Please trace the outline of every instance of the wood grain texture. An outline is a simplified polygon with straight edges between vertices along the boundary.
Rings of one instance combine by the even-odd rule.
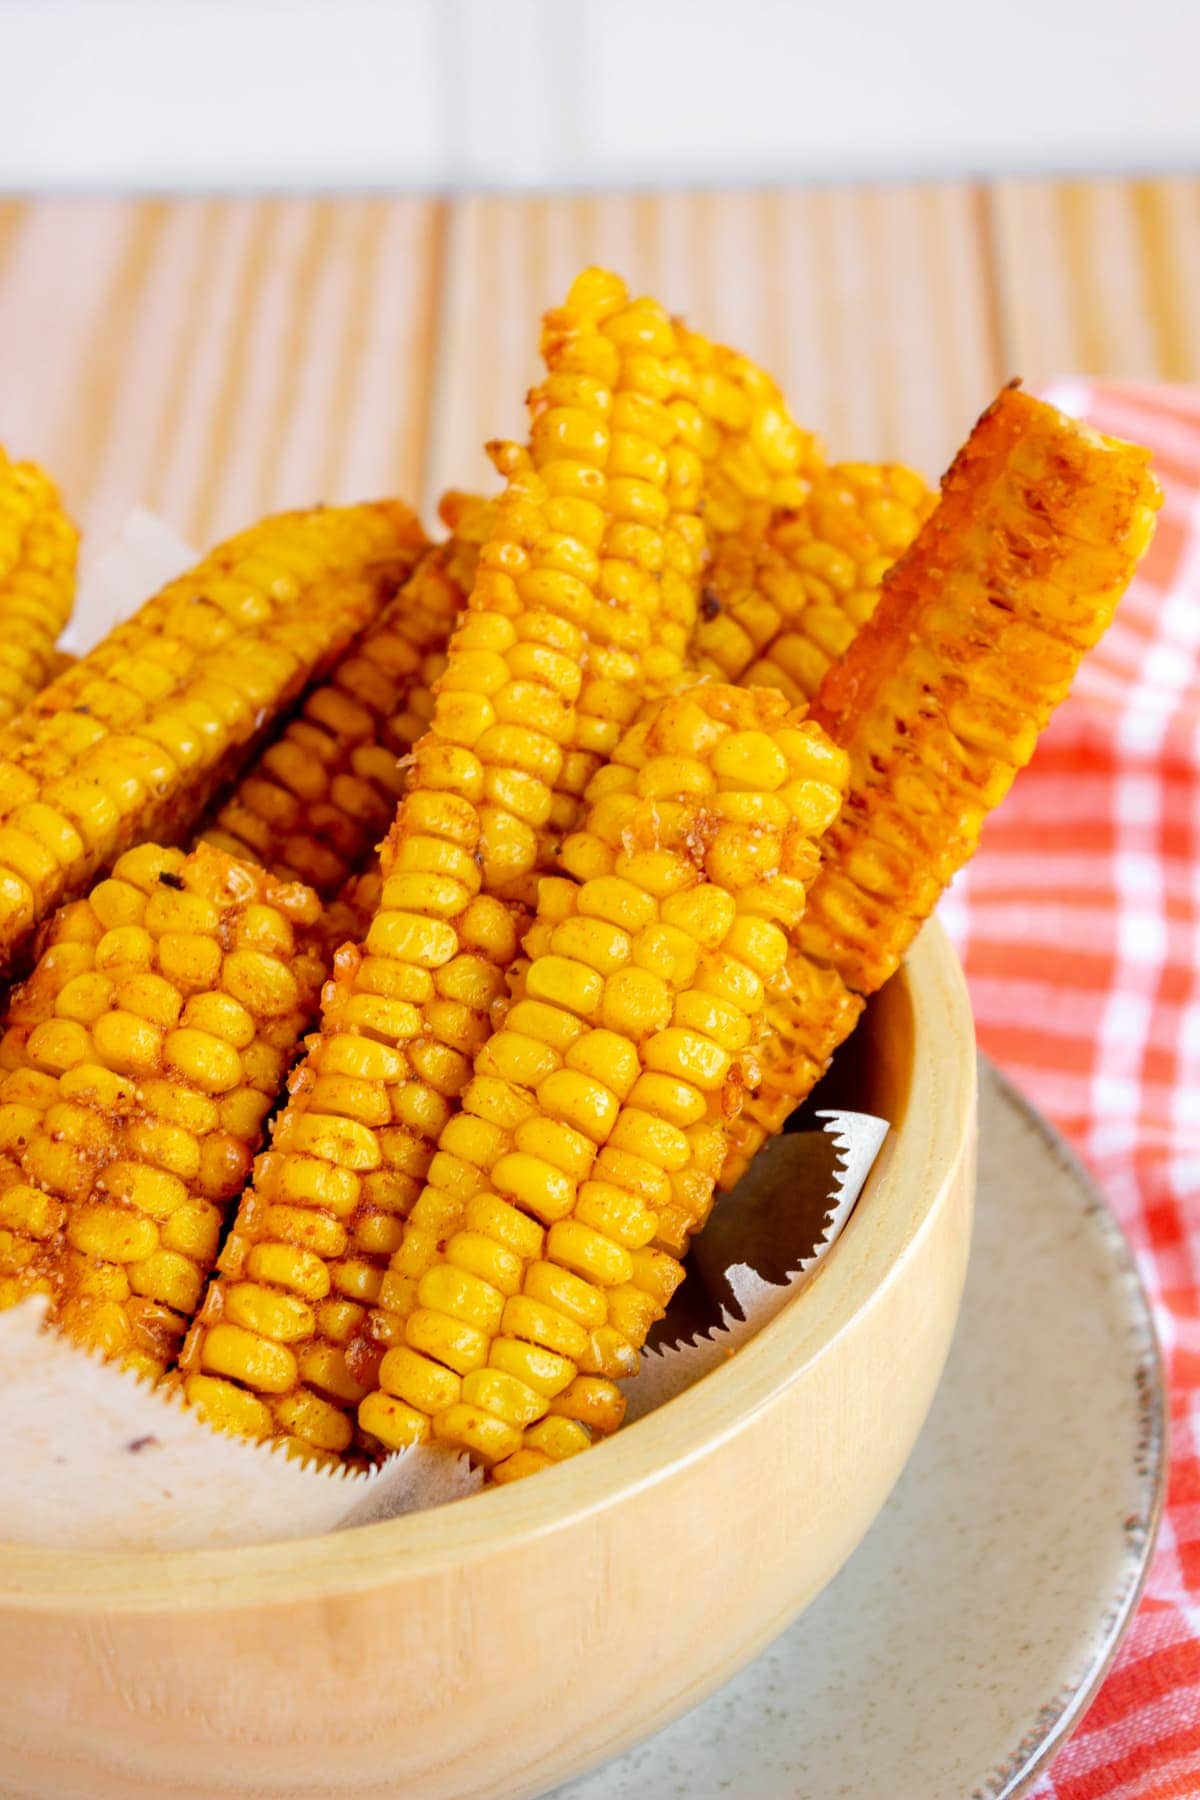
[[[37,456],[58,476],[93,548],[115,530],[130,506],[141,500],[201,546],[280,506],[421,489],[431,401],[431,333],[440,268],[441,207],[416,199],[282,199],[127,201],[70,200],[6,203],[0,213],[0,437],[16,454]]]
[[[603,1446],[522,1483],[421,1514],[316,1540],[211,1552],[113,1556],[0,1546],[0,1764],[5,1792],[56,1800],[229,1800],[233,1795],[508,1800],[540,1792],[664,1723],[733,1673],[806,1604],[853,1550],[896,1479],[926,1415],[949,1345],[965,1272],[974,1183],[975,1065],[969,1003],[958,966],[938,926],[926,928],[900,978],[881,995],[871,1021],[872,1103],[898,1120],[849,1223],[812,1286],[716,1373]]]
[[[920,187],[702,192],[470,199],[452,208],[440,318],[438,398],[429,472],[430,492],[486,479],[482,443],[487,437],[523,433],[523,396],[538,372],[537,323],[540,312],[561,297],[577,269],[595,260],[617,268],[635,288],[652,292],[702,330],[761,359],[779,379],[801,422],[822,432],[835,458],[903,459],[937,475],[1005,374],[994,329],[988,258],[979,195],[963,184]]]
[[[1015,369],[1033,383],[1068,372],[1131,380],[1200,381],[1200,178],[1133,179],[1001,183],[990,198],[1005,350]]]
[[[903,458],[936,475],[998,384],[1015,372],[1035,382],[1071,370],[1115,376],[1200,380],[1200,180],[1162,180],[910,185],[429,200],[383,197],[0,201],[0,442],[43,459],[60,476],[94,553],[139,499],[202,545],[274,507],[395,490],[432,502],[444,487],[488,481],[484,439],[524,431],[523,396],[537,372],[537,317],[587,261],[606,261],[713,334],[747,349],[775,371],[801,420],[822,432],[834,457]]]

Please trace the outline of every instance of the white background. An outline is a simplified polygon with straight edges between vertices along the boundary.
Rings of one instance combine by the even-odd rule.
[[[0,0],[0,187],[525,186],[1191,167],[1200,162],[1200,0],[755,0]]]

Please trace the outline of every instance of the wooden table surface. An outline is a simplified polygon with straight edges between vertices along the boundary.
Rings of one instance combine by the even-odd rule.
[[[200,546],[278,506],[396,491],[430,502],[443,487],[484,481],[483,438],[522,431],[522,398],[536,370],[537,317],[588,260],[609,263],[714,334],[762,358],[783,383],[799,419],[823,432],[834,457],[902,458],[937,474],[997,386],[1016,373],[1033,383],[1064,373],[1200,381],[1200,177],[1141,180],[1036,181],[450,200],[398,197],[0,200],[0,439],[14,454],[38,456],[57,474],[95,552],[139,499]]]

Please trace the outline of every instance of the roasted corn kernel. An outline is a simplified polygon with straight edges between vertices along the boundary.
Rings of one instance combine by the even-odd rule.
[[[364,628],[390,595],[390,582],[375,567],[419,542],[413,515],[396,503],[277,517],[230,541],[153,599],[33,700],[27,710],[28,737],[0,759],[0,963],[10,969],[41,919],[110,866],[135,837],[181,838],[220,784],[234,773],[272,718]]]
[[[191,854],[147,844],[126,853],[86,899],[70,904],[51,920],[38,966],[9,1002],[0,1055],[0,1307],[30,1292],[46,1292],[60,1327],[77,1340],[154,1375],[166,1368],[198,1303],[216,1254],[224,1210],[245,1183],[270,1108],[317,1007],[323,965],[317,950],[318,900],[309,888],[281,882],[206,845]]]
[[[1102,436],[1011,387],[983,416],[943,481],[940,501],[907,554],[886,576],[876,614],[823,680],[813,714],[850,757],[851,776],[845,807],[822,843],[822,861],[781,992],[769,1001],[763,1082],[741,1121],[721,1182],[731,1186],[757,1148],[810,1088],[858,1017],[863,1000],[891,975],[949,879],[974,851],[985,816],[1001,801],[1090,647],[1104,631],[1150,540],[1160,496],[1144,451]]]
[[[55,485],[35,463],[12,463],[0,446],[0,726],[12,721],[54,674],[60,659],[54,645],[70,616],[74,598],[78,533],[63,511]]]

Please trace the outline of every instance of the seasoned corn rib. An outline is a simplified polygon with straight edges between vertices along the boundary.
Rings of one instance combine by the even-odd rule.
[[[884,573],[911,542],[935,501],[918,475],[898,465],[845,464],[811,471],[805,496],[798,505],[773,512],[762,531],[736,533],[717,545],[707,574],[693,644],[693,658],[698,672],[718,679],[778,688],[795,704],[810,701],[831,663],[840,656],[874,611]]]
[[[444,664],[446,643],[466,595],[447,570],[452,559],[462,562],[458,545],[429,549],[379,618],[340,661],[328,681],[309,693],[298,713],[241,778],[234,793],[221,805],[203,837],[233,854],[265,865],[280,878],[303,880],[327,900],[339,894],[350,877],[364,871],[391,822],[406,784],[400,762],[426,728],[433,709],[432,687]]]
[[[911,548],[887,576],[875,615],[824,679],[812,715],[851,758],[847,804],[822,843],[822,863],[780,993],[767,1004],[771,1032],[763,1048],[764,1080],[743,1114],[721,1183],[731,1186],[752,1154],[810,1088],[858,1017],[863,1000],[891,975],[946,884],[973,853],[986,815],[1002,800],[1089,648],[1102,635],[1149,542],[1160,497],[1145,452],[1080,426],[1051,407],[1011,387],[985,412],[942,483],[941,499]]]
[[[222,781],[233,775],[270,721],[362,631],[392,591],[385,565],[421,542],[414,515],[396,502],[279,516],[232,540],[164,590],[35,698],[27,710],[28,738],[0,759],[0,969],[11,970],[39,921],[63,901],[79,893],[136,838],[182,839]]]
[[[0,446],[0,726],[15,718],[53,674],[58,657],[54,645],[70,616],[74,598],[79,533],[63,511],[56,486],[35,463],[11,462]]]
[[[756,1029],[767,982],[780,967],[817,863],[817,840],[839,805],[846,760],[777,693],[706,684],[662,703],[630,731],[589,786],[587,822],[563,847],[571,878],[543,882],[521,994],[497,1032],[477,1051],[461,1111],[449,1120],[381,1292],[376,1332],[390,1342],[375,1391],[358,1409],[363,1430],[390,1448],[436,1436],[491,1464],[522,1453],[509,1475],[578,1448],[618,1423],[624,1406],[614,1380],[634,1372],[645,1335],[683,1274],[678,1259],[706,1217],[738,1093],[753,1071]]]
[[[9,1000],[0,1047],[0,1309],[35,1291],[47,1293],[59,1326],[78,1341],[156,1376],[174,1355],[213,1263],[224,1209],[245,1183],[267,1114],[317,1007],[323,969],[316,933],[320,902],[308,887],[285,884],[206,845],[192,853],[146,844],[126,853],[86,899],[68,905],[50,922],[37,967]]]

